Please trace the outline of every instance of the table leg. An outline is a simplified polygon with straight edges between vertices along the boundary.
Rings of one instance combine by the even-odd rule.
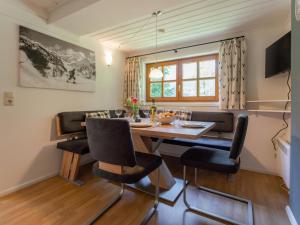
[[[152,145],[152,141],[150,137],[141,136],[136,134],[133,134],[132,136],[135,150],[138,151],[146,153],[152,153],[150,154],[160,155],[158,151],[153,150]],[[171,189],[176,182],[170,171],[164,161],[163,160],[162,164],[159,169],[160,171],[160,187],[167,190]],[[153,171],[149,176],[150,179],[152,184],[155,184],[156,180],[155,179],[155,174]]]

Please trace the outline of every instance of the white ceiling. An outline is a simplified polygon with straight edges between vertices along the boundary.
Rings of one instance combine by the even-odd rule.
[[[152,11],[160,10],[164,13],[158,17],[158,29],[165,29],[165,33],[159,33],[158,41],[160,47],[174,43],[186,42],[192,40],[204,38],[218,34],[231,32],[243,29],[243,28],[267,21],[287,19],[290,7],[290,0],[163,0],[83,0],[26,0],[48,12],[49,16],[48,20],[55,25],[81,36],[89,36],[99,40],[99,42],[116,46],[120,45],[121,49],[128,51],[134,51],[149,48],[155,46],[155,18],[151,16]]]

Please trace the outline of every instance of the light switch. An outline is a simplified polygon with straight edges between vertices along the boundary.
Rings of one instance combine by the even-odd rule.
[[[13,92],[4,92],[3,98],[4,106],[14,106],[14,97]]]

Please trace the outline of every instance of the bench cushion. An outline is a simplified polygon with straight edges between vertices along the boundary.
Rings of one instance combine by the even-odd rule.
[[[230,158],[229,157],[229,152],[217,149],[202,147],[193,147],[181,155],[181,163],[186,166],[187,166],[209,170],[226,173],[236,173],[239,169],[240,163]]]
[[[57,143],[57,148],[59,148],[59,149],[71,152],[82,155],[85,154],[89,153],[89,148],[87,140],[87,138],[83,138],[81,139],[77,139],[60,142]]]
[[[228,151],[230,151],[231,146],[232,144],[232,140],[228,139],[215,138],[211,137],[202,137],[202,138],[194,140],[190,139],[174,138],[176,139],[168,140],[164,140],[164,143],[178,145],[190,147],[197,146],[202,146],[207,147],[216,148]]]

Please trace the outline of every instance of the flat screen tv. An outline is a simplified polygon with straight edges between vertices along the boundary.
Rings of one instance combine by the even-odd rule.
[[[291,66],[291,32],[289,32],[274,43],[266,49],[266,58],[265,73],[265,77],[267,78],[287,71],[290,70]]]

